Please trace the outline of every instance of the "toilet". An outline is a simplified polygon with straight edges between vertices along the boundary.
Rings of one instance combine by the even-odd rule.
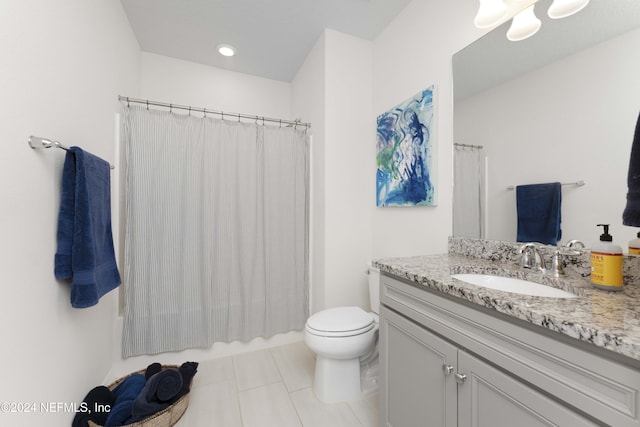
[[[309,317],[305,326],[305,343],[316,355],[316,363],[313,390],[317,398],[324,403],[333,403],[352,400],[362,394],[361,377],[365,370],[377,363],[377,351],[379,296],[379,269],[369,267],[369,289],[371,309],[375,312],[368,312],[357,306],[346,306],[327,309],[316,313]]]

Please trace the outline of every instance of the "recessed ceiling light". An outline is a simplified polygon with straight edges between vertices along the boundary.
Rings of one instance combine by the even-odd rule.
[[[235,52],[235,48],[233,46],[226,44],[220,44],[216,46],[218,51],[221,55],[229,57],[234,56]]]

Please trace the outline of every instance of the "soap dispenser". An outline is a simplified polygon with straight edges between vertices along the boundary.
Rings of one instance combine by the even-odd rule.
[[[631,240],[628,245],[628,251],[629,255],[640,255],[640,232],[638,232],[636,238]]]
[[[598,224],[598,226],[604,227],[604,233],[600,235],[600,241],[591,248],[591,281],[594,286],[603,289],[611,291],[618,291],[622,290],[623,284],[623,257],[621,247],[613,243],[613,238],[609,233],[609,224]]]

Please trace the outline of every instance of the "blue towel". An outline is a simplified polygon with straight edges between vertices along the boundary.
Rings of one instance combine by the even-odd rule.
[[[561,223],[561,185],[558,181],[554,183],[537,184],[518,186],[516,188],[518,222],[517,229],[517,242],[538,242],[543,244],[556,245],[562,236]]]
[[[116,263],[112,237],[110,193],[110,167],[107,162],[77,147],[71,147],[66,155],[62,178],[61,202],[58,219],[57,250],[55,257],[55,279],[72,279],[71,294],[71,305],[76,308],[85,308],[95,305],[103,295],[117,287],[121,281]]]
[[[627,198],[627,202],[623,214],[623,225],[640,227],[640,115],[636,123],[635,133],[633,138],[629,166],[627,180],[628,187]]]
[[[108,410],[113,407],[114,401],[114,396],[109,388],[102,386],[97,386],[89,392],[83,401],[83,407],[87,409],[87,411],[77,411],[72,422],[72,427],[87,427],[89,420],[99,425],[103,425],[109,414]]]
[[[105,427],[122,426],[133,423],[132,418],[132,410],[134,401],[140,394],[146,383],[145,377],[141,374],[133,374],[128,377],[112,390],[115,401],[110,411],[104,424]]]
[[[146,384],[138,397],[134,401],[132,409],[132,418],[133,422],[138,422],[154,414],[163,410],[171,405],[171,400],[181,391],[183,383],[181,373],[175,369],[166,369],[153,375],[147,380]]]

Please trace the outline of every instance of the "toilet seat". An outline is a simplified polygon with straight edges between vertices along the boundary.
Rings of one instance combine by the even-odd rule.
[[[375,319],[371,313],[367,313],[359,307],[351,306],[346,307],[340,307],[324,310],[313,315],[307,320],[305,327],[308,333],[319,336],[330,337],[343,337],[359,335],[363,334],[371,330],[375,327]]]

